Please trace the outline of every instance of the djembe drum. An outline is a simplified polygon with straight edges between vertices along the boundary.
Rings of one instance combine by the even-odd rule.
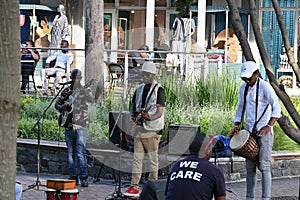
[[[249,132],[246,130],[241,130],[231,138],[230,143],[230,148],[235,154],[243,157],[247,159],[252,159],[256,158],[259,152],[259,147],[258,143],[255,138],[251,136]]]

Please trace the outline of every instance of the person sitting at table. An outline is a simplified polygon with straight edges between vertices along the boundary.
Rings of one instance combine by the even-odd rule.
[[[141,68],[143,64],[147,61],[149,61],[151,56],[148,52],[149,51],[149,47],[147,45],[143,44],[143,46],[142,44],[138,50],[142,51],[140,52],[134,53],[130,53],[128,57],[128,67],[130,68],[134,68],[138,67]]]
[[[47,76],[55,75],[55,80],[51,88],[51,91],[55,91],[56,87],[56,86],[61,80],[64,75],[67,79],[67,83],[69,81],[70,67],[70,66],[73,62],[73,54],[66,49],[63,48],[69,48],[69,44],[67,40],[62,40],[61,45],[62,50],[59,50],[52,55],[47,58],[45,68],[41,70],[41,73],[42,87],[45,94],[48,92],[48,83]],[[54,67],[50,67],[50,62],[55,60],[55,62]]]
[[[37,50],[28,48],[22,48],[21,51],[21,74],[22,78],[21,91],[23,93],[25,93],[25,89],[29,81],[29,75],[31,75],[34,71],[36,62],[38,62],[40,58],[39,52]],[[28,40],[24,43],[26,44],[22,44],[22,47],[35,47],[35,45],[33,41],[32,40]]]

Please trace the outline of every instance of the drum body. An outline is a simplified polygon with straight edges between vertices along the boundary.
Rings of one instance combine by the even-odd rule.
[[[49,188],[45,191],[46,195],[46,199],[49,200],[59,200],[57,192],[55,189],[51,189]]]
[[[258,143],[255,139],[255,138],[251,136],[249,132],[246,130],[241,130],[231,138],[230,143],[230,147],[233,152],[237,155],[241,156],[247,159],[255,159],[259,152],[259,147]]]
[[[78,189],[71,189],[69,190],[62,190],[60,191],[61,199],[62,200],[77,200],[78,192],[79,194]]]

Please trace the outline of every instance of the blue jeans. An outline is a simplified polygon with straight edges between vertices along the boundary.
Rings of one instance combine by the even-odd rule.
[[[273,129],[265,136],[264,136],[258,138],[258,142],[260,147],[259,154],[259,164],[258,168],[261,172],[262,180],[262,200],[267,200],[271,199],[271,184],[272,180],[271,173],[271,166],[270,168],[272,157],[272,149],[274,137],[273,133]],[[246,168],[247,174],[246,178],[247,188],[246,198],[247,200],[251,200],[255,198],[255,189],[257,180],[256,175],[256,166],[255,161],[246,159]]]
[[[82,178],[86,178],[88,176],[87,169],[86,147],[86,140],[88,131],[86,127],[84,127],[78,130],[65,130],[65,137],[66,143],[68,150],[68,160],[69,172],[70,176],[75,176],[80,175],[78,176]],[[77,172],[77,161],[79,164],[79,174]]]
[[[16,200],[20,200],[22,195],[22,186],[20,184],[16,183],[15,186]]]

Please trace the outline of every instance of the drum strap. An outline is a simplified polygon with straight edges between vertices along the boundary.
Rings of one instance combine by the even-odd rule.
[[[248,92],[249,86],[250,85],[246,85],[244,92],[244,102],[242,111],[241,120],[241,126],[243,130],[243,128],[244,116],[246,104],[246,97]]]
[[[256,97],[256,107],[255,120],[256,120],[255,122],[252,130],[255,130],[258,123],[261,119],[265,113],[269,105],[268,103],[264,110],[262,114],[257,121],[257,117],[258,103],[258,97],[259,83],[259,78],[257,82]]]
[[[255,119],[257,122],[257,117],[258,103],[258,98],[259,84],[259,77],[257,81],[256,95],[256,108]]]
[[[257,81],[256,96],[256,107],[255,120],[256,120],[255,122],[252,130],[255,130],[256,128],[256,126],[261,119],[265,113],[267,109],[269,104],[267,105],[262,114],[257,121],[257,117],[258,103],[258,99],[259,83],[259,79],[260,81],[259,77]],[[244,102],[241,118],[242,129],[243,127],[244,116],[246,104],[246,97],[248,92],[249,86],[250,85],[246,85],[244,92]]]

